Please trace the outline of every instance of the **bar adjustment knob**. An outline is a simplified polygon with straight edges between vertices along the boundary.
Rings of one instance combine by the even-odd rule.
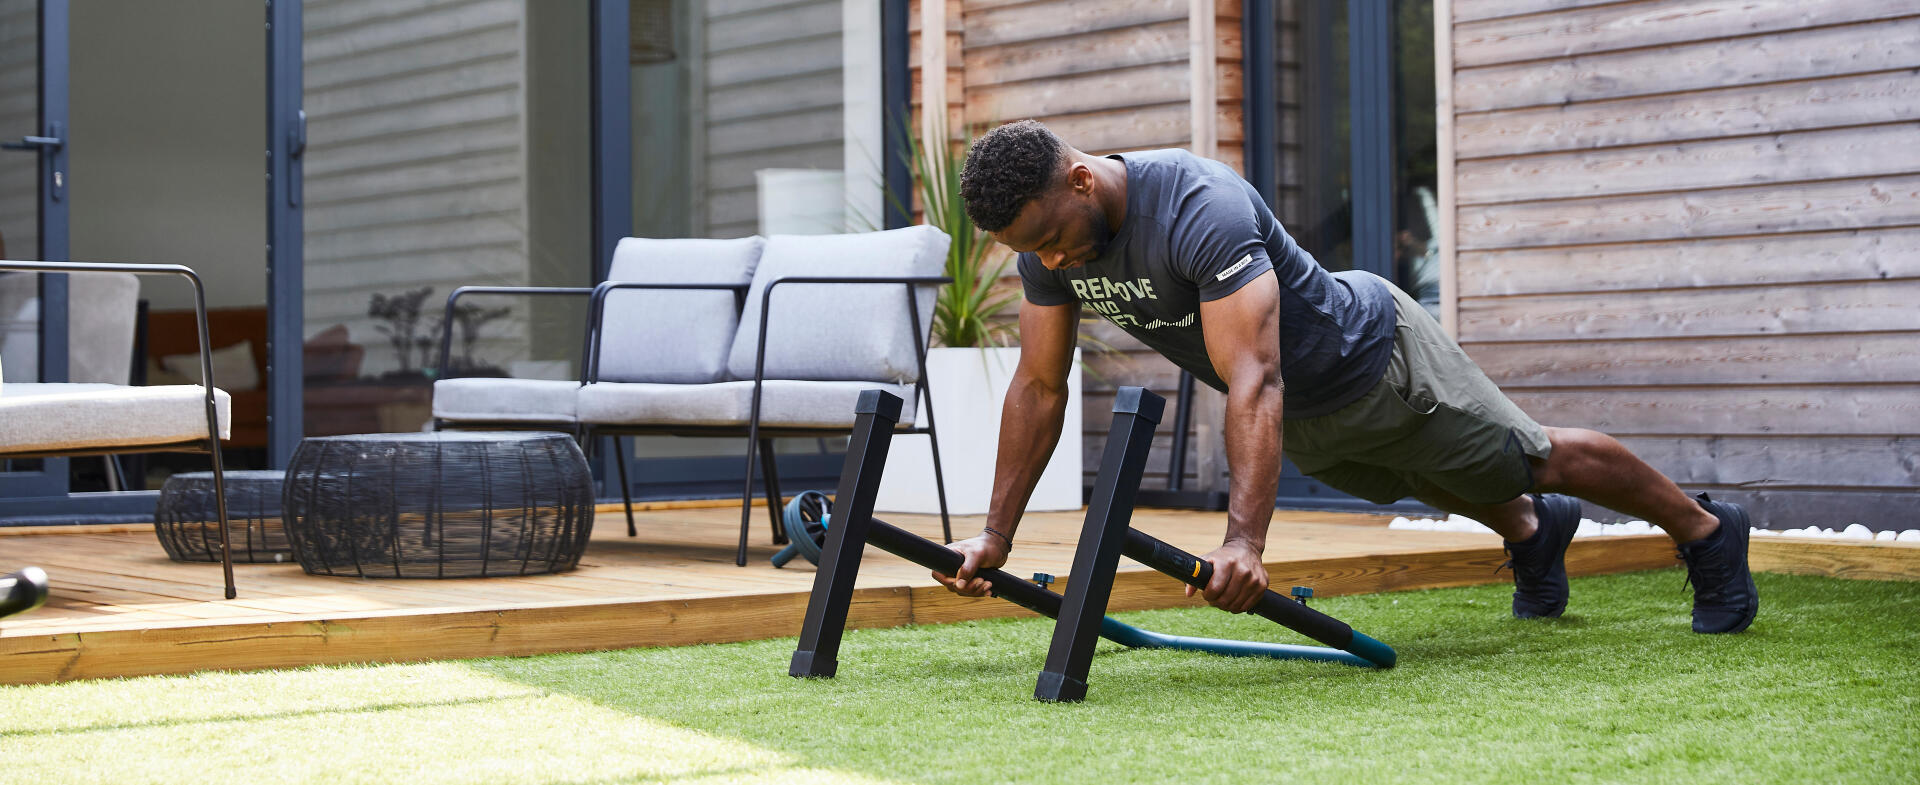
[[[1299,602],[1303,605],[1307,605],[1309,600],[1313,597],[1314,593],[1312,587],[1300,586],[1293,586],[1290,592],[1293,599]]]

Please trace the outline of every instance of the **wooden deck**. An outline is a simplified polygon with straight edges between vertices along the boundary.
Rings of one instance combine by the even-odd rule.
[[[54,594],[46,608],[0,623],[0,683],[34,683],[86,678],[353,662],[400,661],[737,641],[797,634],[815,570],[802,559],[781,570],[770,567],[763,512],[757,519],[749,567],[732,565],[737,507],[651,509],[640,514],[639,538],[627,538],[621,515],[604,507],[580,569],[560,575],[460,580],[370,580],[308,576],[295,564],[236,565],[239,599],[220,600],[219,566],[170,562],[147,525],[0,531],[0,573],[33,563],[48,570]],[[1504,557],[1494,536],[1390,530],[1379,516],[1330,513],[1280,513],[1271,532],[1268,567],[1276,585],[1311,584],[1321,596],[1509,581],[1494,570]],[[957,621],[1028,613],[1000,600],[955,597],[934,583],[925,570],[870,547],[864,561],[849,626],[876,627]],[[1082,514],[1028,515],[1009,572],[1052,572],[1065,580]],[[1661,536],[1576,540],[1567,559],[1574,575],[1672,566],[1672,549]],[[1217,545],[1223,524],[1219,513],[1143,510],[1133,525],[1197,554]],[[1176,582],[1123,560],[1110,605],[1115,611],[1192,605]],[[1776,568],[1873,577],[1920,577],[1920,548],[1903,548],[1904,560],[1863,562],[1829,546],[1813,565],[1769,555]],[[938,536],[938,518],[889,515],[885,519],[928,536]],[[978,518],[956,518],[956,533],[978,531]],[[1756,540],[1756,567],[1764,557]]]

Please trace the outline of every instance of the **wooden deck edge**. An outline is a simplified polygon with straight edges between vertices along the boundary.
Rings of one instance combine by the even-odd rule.
[[[396,662],[733,642],[798,635],[808,596],[807,591],[664,600],[557,603],[501,609],[387,613],[295,621],[155,625],[140,630],[24,632],[0,638],[0,684],[45,683],[79,679],[184,673],[203,670],[250,670],[325,664]],[[1511,580],[1494,569],[1505,559],[1498,548],[1476,547],[1409,554],[1270,562],[1268,568],[1277,585],[1311,584],[1321,596],[1462,586]],[[851,628],[877,628],[1026,615],[1030,612],[1000,600],[963,598],[935,586],[868,588],[857,592],[848,619]],[[1576,542],[1568,554],[1569,573],[1585,575],[1663,567],[1673,562],[1665,537],[1651,536]],[[1140,568],[1117,574],[1110,607],[1117,611],[1200,605],[1169,578]]]
[[[1854,542],[1804,538],[1756,538],[1750,541],[1749,564],[1753,570],[1854,579],[1920,581],[1920,547],[1908,543]]]

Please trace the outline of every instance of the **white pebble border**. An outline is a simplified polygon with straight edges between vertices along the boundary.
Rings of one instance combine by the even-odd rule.
[[[1909,529],[1896,533],[1892,531],[1875,532],[1856,522],[1840,530],[1810,526],[1798,529],[1777,530],[1757,528],[1750,529],[1753,536],[1779,536],[1852,540],[1920,542],[1920,529]],[[1412,519],[1397,516],[1389,525],[1390,529],[1493,534],[1492,530],[1475,520],[1457,515],[1450,515],[1445,521],[1426,518]],[[1602,523],[1582,518],[1575,533],[1576,537],[1660,534],[1659,529],[1644,521],[1632,521],[1616,524]]]

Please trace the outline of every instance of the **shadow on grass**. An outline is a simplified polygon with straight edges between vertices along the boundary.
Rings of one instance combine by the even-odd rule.
[[[256,722],[333,715],[358,715],[389,710],[410,709],[449,708],[521,700],[541,696],[545,691],[529,691],[524,693],[460,699],[441,700],[384,702],[303,710],[257,713],[235,713],[211,716],[191,716],[139,722],[109,723],[24,730],[0,729],[0,738],[68,737],[85,734],[140,729],[151,729],[204,724]]]

